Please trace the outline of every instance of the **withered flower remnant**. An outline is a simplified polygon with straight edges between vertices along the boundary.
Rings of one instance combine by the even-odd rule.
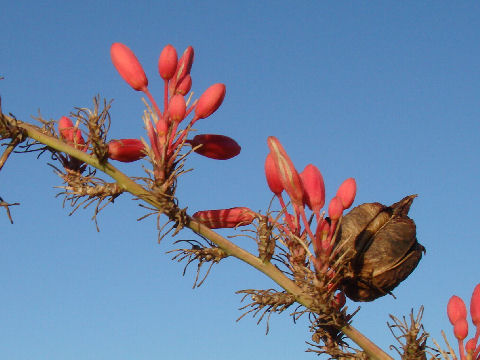
[[[379,203],[367,203],[356,207],[343,217],[337,237],[337,242],[336,246],[341,254],[348,252],[353,255],[350,262],[350,269],[345,275],[342,281],[341,286],[349,298],[355,301],[370,301],[387,294],[408,277],[418,264],[425,250],[423,246],[419,244],[416,238],[416,227],[414,221],[407,216],[412,202],[416,195],[411,195],[390,206],[386,206]]]

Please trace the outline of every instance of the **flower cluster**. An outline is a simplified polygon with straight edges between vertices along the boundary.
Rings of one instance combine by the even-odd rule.
[[[454,295],[450,299],[447,306],[447,314],[450,322],[453,326],[454,335],[458,341],[460,358],[462,360],[468,359],[479,360],[480,358],[480,345],[477,343],[480,336],[480,284],[477,284],[474,290],[471,298],[470,309],[471,320],[476,329],[475,335],[464,344],[464,340],[468,337],[469,327],[467,319],[467,309],[463,300],[459,297]]]

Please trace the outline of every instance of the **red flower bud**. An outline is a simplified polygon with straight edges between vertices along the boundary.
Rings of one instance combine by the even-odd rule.
[[[348,178],[341,184],[337,191],[337,192],[336,196],[339,197],[342,202],[343,206],[344,209],[348,209],[352,204],[354,200],[356,193],[356,183],[354,178]]]
[[[465,350],[471,355],[473,355],[474,352],[476,347],[476,342],[474,338],[472,338],[467,341],[465,345]]]
[[[277,196],[281,194],[284,189],[277,169],[274,162],[272,155],[269,153],[266,158],[265,165],[265,171],[267,183],[271,191]]]
[[[334,307],[338,310],[342,308],[345,304],[346,302],[346,298],[344,293],[342,292],[344,291],[341,291],[334,295],[333,302]]]
[[[73,145],[78,149],[84,148],[85,142],[82,135],[80,130],[75,128],[73,123],[70,118],[63,116],[58,120],[58,126],[59,132],[62,138],[66,140],[69,144]]]
[[[140,63],[135,55],[126,45],[119,43],[114,43],[111,47],[110,52],[112,61],[115,67],[124,80],[134,89],[138,91],[144,91],[148,85],[148,80]]]
[[[186,103],[184,97],[178,94],[173,96],[170,100],[168,107],[168,112],[170,117],[172,121],[176,122],[180,122],[184,119],[186,111]]]
[[[158,63],[158,68],[160,76],[165,80],[170,80],[174,75],[176,71],[178,60],[177,53],[175,49],[172,45],[169,44],[165,46],[160,55]]]
[[[177,94],[186,95],[190,90],[192,86],[192,79],[190,74],[188,74],[177,84],[175,92]]]
[[[219,160],[226,160],[232,158],[236,156],[241,152],[241,148],[236,141],[229,137],[223,135],[209,134],[200,134],[202,135],[197,135],[191,140],[186,141],[194,147],[199,145],[203,145],[193,151],[203,156],[214,159]]]
[[[460,320],[465,319],[466,319],[467,315],[467,310],[465,304],[461,298],[457,296],[453,295],[450,299],[447,305],[447,313],[449,320],[453,326],[454,324]]]
[[[178,84],[180,80],[188,74],[190,74],[190,73],[194,58],[194,50],[192,46],[189,46],[184,52],[178,62],[175,77],[175,82]]]
[[[318,213],[324,205],[325,201],[325,187],[323,178],[321,173],[318,168],[311,164],[308,164],[305,168],[300,175],[302,182],[304,190],[305,203],[314,213]]]
[[[248,208],[244,207],[234,207],[236,208],[213,210],[209,210],[199,211],[193,214],[192,218],[202,223],[208,227],[212,229],[221,228],[233,228],[239,226],[243,226],[251,224],[257,216],[257,214]]]
[[[142,141],[137,139],[122,139],[118,140],[113,140],[108,144],[108,148],[109,158],[115,160],[123,162],[131,162],[139,160],[145,156],[145,149],[144,145]]]
[[[464,340],[468,335],[468,324],[467,320],[462,318],[463,319],[459,319],[454,325],[454,333],[455,337],[459,340]]]
[[[477,284],[473,292],[470,304],[470,312],[472,320],[472,322],[476,327],[480,327],[480,284]]]
[[[329,204],[328,211],[329,216],[331,220],[338,220],[342,215],[344,209],[343,206],[341,199],[338,197],[334,197],[330,202]]]
[[[288,194],[293,204],[299,206],[303,206],[304,191],[302,181],[291,160],[277,138],[269,135],[267,141],[270,151],[283,186],[285,190]]]
[[[218,109],[222,103],[225,96],[226,90],[225,84],[217,83],[208,88],[200,97],[195,108],[195,117],[198,119],[202,119],[207,117],[214,113]]]

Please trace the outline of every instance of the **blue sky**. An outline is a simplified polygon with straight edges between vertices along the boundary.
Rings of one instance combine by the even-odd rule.
[[[354,205],[375,201],[390,204],[409,194],[419,194],[410,211],[416,222],[418,239],[428,252],[414,273],[394,291],[397,299],[388,296],[363,305],[353,324],[385,349],[394,341],[385,325],[389,313],[399,316],[425,305],[424,326],[439,341],[441,329],[452,332],[446,316],[446,303],[453,293],[468,299],[479,280],[480,231],[477,225],[480,123],[479,88],[480,4],[476,2],[354,1],[333,2],[313,1],[293,2],[145,1],[116,3],[107,1],[59,2],[16,1],[3,4],[0,15],[3,31],[0,41],[0,90],[3,111],[26,121],[40,110],[45,118],[57,119],[78,107],[89,107],[96,93],[113,100],[111,138],[143,137],[141,96],[126,85],[110,63],[109,49],[112,42],[123,42],[136,52],[150,79],[150,90],[160,98],[163,84],[155,68],[161,48],[171,42],[180,53],[188,45],[194,46],[193,89],[197,95],[213,83],[222,82],[228,87],[224,104],[214,116],[196,124],[201,132],[224,134],[235,138],[243,147],[240,156],[224,163],[193,156],[187,164],[196,170],[180,180],[178,193],[180,204],[193,212],[201,209],[248,206],[256,210],[267,209],[271,197],[264,178],[263,164],[267,151],[266,136],[278,136],[299,170],[310,162],[321,168],[330,199],[344,178],[355,177],[359,188]],[[22,203],[13,209],[14,225],[0,212],[0,355],[6,359],[189,359],[193,356],[201,359],[288,358],[307,359],[315,356],[304,352],[309,332],[304,320],[294,325],[286,314],[272,317],[268,337],[263,326],[248,317],[237,323],[241,297],[233,293],[240,289],[273,287],[273,282],[231,258],[215,267],[203,287],[192,291],[195,265],[182,277],[183,265],[172,262],[165,252],[174,248],[169,237],[158,246],[154,219],[135,221],[145,213],[126,195],[99,215],[101,233],[96,233],[91,208],[69,217],[54,187],[61,184],[43,158],[38,162],[33,155],[17,155],[0,174],[0,194],[6,201]],[[119,167],[132,176],[143,175],[137,164]],[[195,238],[186,230],[178,239]],[[248,239],[238,238],[238,244],[248,246]]]

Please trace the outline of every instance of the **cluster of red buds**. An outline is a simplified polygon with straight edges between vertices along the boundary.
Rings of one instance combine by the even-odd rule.
[[[467,309],[463,300],[459,297],[454,295],[450,299],[447,306],[447,314],[450,322],[453,326],[454,335],[458,341],[460,358],[462,360],[480,360],[480,345],[477,343],[480,336],[480,284],[477,284],[474,290],[471,298],[470,309],[471,320],[476,329],[475,335],[465,343],[464,342],[468,335],[469,329],[467,318]],[[455,355],[453,359],[457,359]]]
[[[179,59],[176,50],[172,45],[166,45],[159,56],[158,65],[159,76],[164,80],[163,112],[159,107],[148,88],[148,80],[142,67],[134,53],[126,45],[119,43],[114,43],[111,47],[111,59],[116,69],[123,78],[134,90],[143,92],[149,99],[153,107],[152,116],[144,119],[151,150],[149,154],[154,165],[155,178],[161,181],[165,179],[166,174],[174,163],[180,149],[185,143],[191,145],[194,151],[209,158],[225,160],[238,155],[241,147],[232,139],[226,136],[210,134],[198,135],[191,139],[187,139],[188,134],[192,127],[198,120],[206,118],[213,114],[221,105],[225,96],[226,88],[224,84],[217,83],[209,87],[198,99],[191,103],[192,93],[188,96],[193,82],[190,73],[194,58],[194,50],[190,45]],[[119,140],[109,146],[110,158],[122,161],[134,161],[142,157],[145,153],[136,139]],[[193,112],[193,116],[183,130],[179,130],[180,125]]]

